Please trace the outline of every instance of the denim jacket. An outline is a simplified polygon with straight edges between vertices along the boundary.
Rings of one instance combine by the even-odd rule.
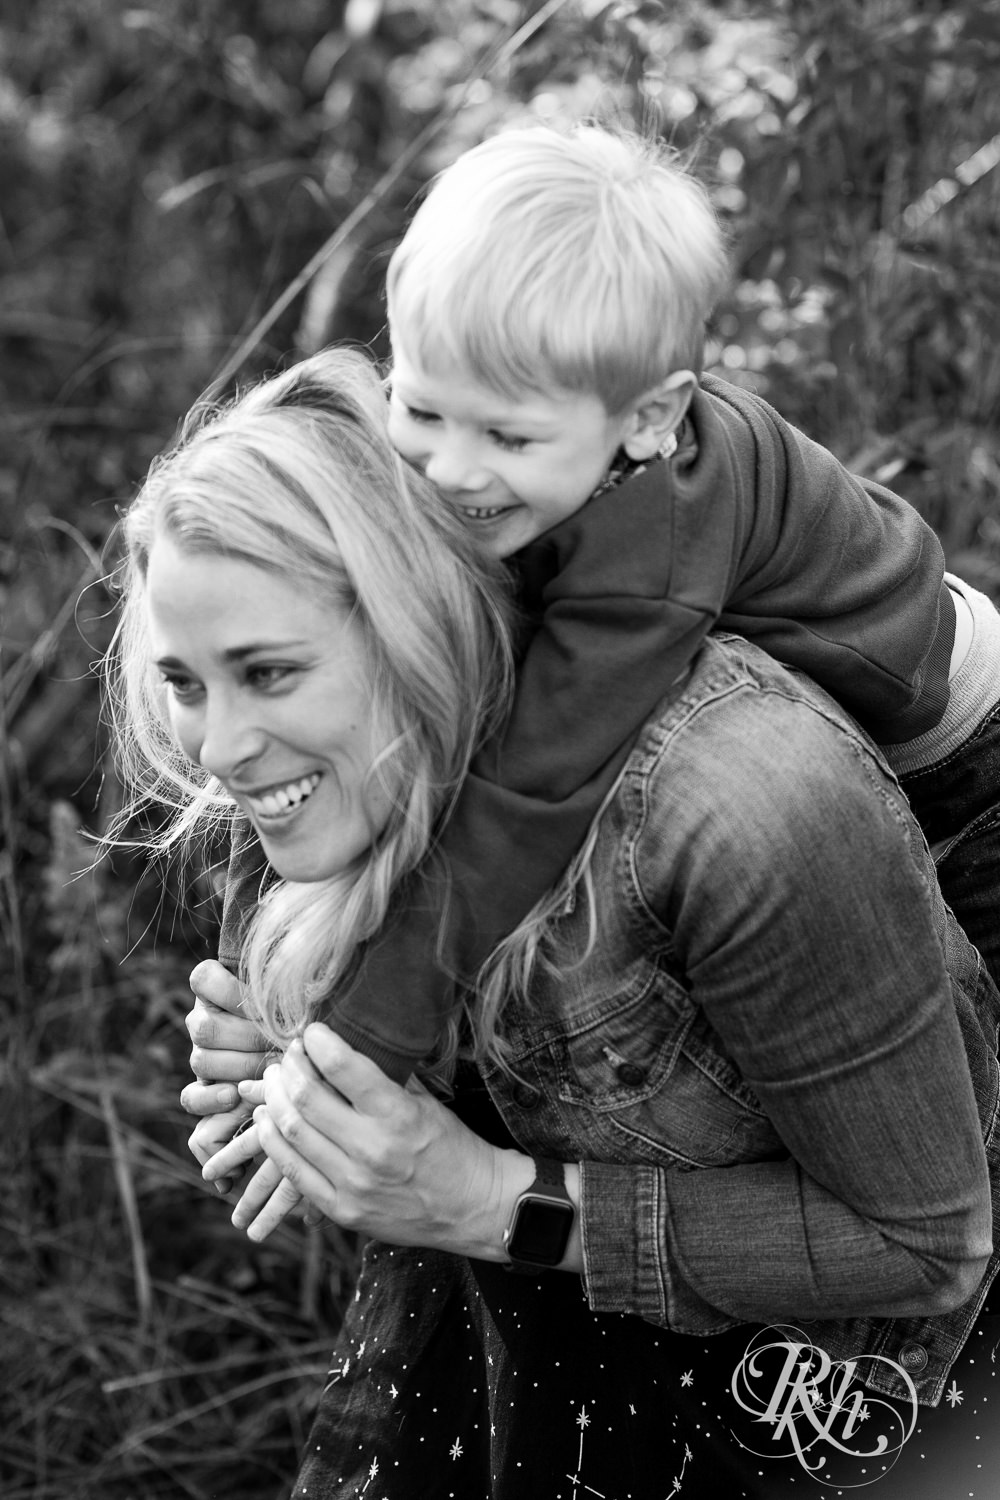
[[[936,1404],[993,1276],[991,1189],[1000,1209],[997,1040],[1000,996],[939,895],[930,853],[893,776],[876,747],[825,692],[736,637],[708,639],[681,691],[647,722],[598,826],[586,881],[573,886],[553,927],[550,953],[558,970],[538,963],[528,999],[511,999],[500,1024],[511,1051],[513,1078],[491,1061],[483,1072],[494,1101],[523,1149],[581,1163],[581,1216],[585,1290],[594,1310],[632,1313],[681,1333],[705,1335],[742,1323],[795,1323],[836,1361],[863,1356],[858,1378],[891,1395],[907,1394],[897,1364],[911,1378],[921,1402]]]

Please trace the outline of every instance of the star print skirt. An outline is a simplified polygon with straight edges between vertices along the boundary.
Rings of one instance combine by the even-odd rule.
[[[631,1316],[594,1314],[586,1306],[578,1277],[554,1272],[534,1279],[449,1255],[372,1244],[367,1249],[354,1301],[346,1318],[293,1493],[293,1500],[698,1500],[765,1500],[778,1496],[828,1500],[874,1485],[872,1500],[995,1500],[1000,1493],[1000,1389],[994,1380],[1000,1351],[1000,1317],[985,1312],[950,1376],[949,1395],[937,1408],[912,1410],[856,1387],[845,1389],[842,1374],[787,1330],[742,1327],[707,1340],[673,1334]]]

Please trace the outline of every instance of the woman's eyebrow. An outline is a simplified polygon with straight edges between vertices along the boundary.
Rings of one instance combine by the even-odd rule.
[[[258,653],[296,649],[305,649],[313,643],[304,639],[293,638],[285,640],[270,640],[248,643],[228,648],[221,653],[222,659],[227,662],[239,662]],[[160,667],[185,667],[186,665],[181,658],[168,654],[154,658],[155,664]]]
[[[228,648],[221,654],[225,661],[240,661],[257,653],[310,647],[314,643],[309,640],[296,638],[283,639],[279,638],[254,642]]]

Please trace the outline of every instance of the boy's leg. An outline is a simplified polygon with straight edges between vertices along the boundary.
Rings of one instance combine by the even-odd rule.
[[[900,781],[935,853],[939,880],[944,896],[967,934],[980,951],[995,982],[1000,986],[1000,702],[994,705],[966,742],[936,764],[900,777]]]

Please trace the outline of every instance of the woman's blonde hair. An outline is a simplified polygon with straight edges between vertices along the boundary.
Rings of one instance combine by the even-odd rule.
[[[701,370],[706,322],[729,274],[724,237],[706,191],[661,141],[581,123],[568,133],[544,126],[504,131],[465,153],[436,179],[388,264],[387,297],[391,333],[431,374],[463,369],[507,396],[557,389],[596,395],[614,416],[677,369]]]
[[[145,580],[151,548],[164,535],[183,551],[222,555],[290,580],[315,598],[350,609],[362,627],[372,673],[375,740],[389,745],[369,774],[394,792],[393,811],[359,869],[311,884],[270,881],[248,929],[240,964],[249,1010],[278,1045],[285,1043],[349,972],[360,944],[381,927],[395,887],[427,854],[480,741],[499,726],[511,683],[503,588],[453,512],[394,452],[387,437],[385,392],[370,360],[351,350],[326,351],[248,389],[226,405],[194,410],[173,450],[155,461],[141,492],[121,520],[125,551],[119,574],[123,610],[107,665],[108,700],[128,802],[117,831],[144,806],[164,803],[172,812],[166,828],[151,843],[158,852],[189,848],[200,836],[234,823],[238,811],[222,785],[181,753],[170,731],[163,684],[151,662],[145,610]]]

